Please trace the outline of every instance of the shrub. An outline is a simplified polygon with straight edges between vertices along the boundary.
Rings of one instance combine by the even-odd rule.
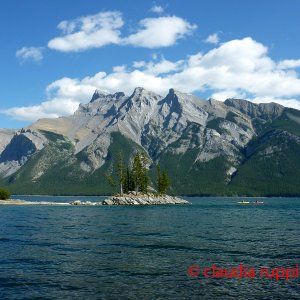
[[[11,196],[10,192],[4,189],[0,188],[0,200],[5,200],[7,199]]]

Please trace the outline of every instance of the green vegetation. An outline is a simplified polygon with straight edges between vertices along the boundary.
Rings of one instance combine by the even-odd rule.
[[[158,194],[166,194],[170,185],[170,180],[168,176],[166,171],[162,171],[162,173],[159,165],[157,165],[157,190]]]
[[[115,188],[118,184],[120,188],[120,195],[126,194],[133,191],[137,193],[143,193],[147,195],[150,181],[148,173],[149,173],[148,165],[150,164],[150,161],[142,151],[135,153],[132,163],[128,162],[125,164],[123,155],[121,150],[118,154],[117,166],[116,167],[117,172],[116,177],[114,174],[105,174],[109,184]],[[161,172],[159,164],[157,165],[156,184],[157,194],[161,195],[166,194],[170,185],[170,181],[166,171]],[[114,180],[114,176],[118,179]]]
[[[44,149],[33,155],[21,169],[12,175],[8,177],[0,179],[0,185],[8,189],[15,194],[29,194],[52,195],[110,195],[116,193],[116,187],[109,185],[105,175],[113,173],[117,163],[114,159],[118,157],[119,149],[123,149],[123,153],[124,157],[128,158],[138,151],[142,151],[142,148],[119,133],[113,133],[111,139],[111,144],[108,151],[105,163],[99,168],[93,171],[92,165],[88,158],[87,148],[74,156],[74,147],[70,141],[60,135],[54,134],[48,144]],[[92,171],[83,171],[81,167],[82,162]]]
[[[149,181],[147,164],[148,166],[149,162],[146,156],[143,152],[137,152],[134,156],[132,165],[125,165],[123,155],[121,151],[118,153],[117,172],[117,180],[119,184],[120,188],[120,195],[123,195],[123,193],[127,193],[131,191],[146,193],[148,192],[148,187]],[[107,174],[106,177],[111,186],[117,186],[113,178],[112,174]]]
[[[191,195],[189,196],[198,195],[204,196],[213,195],[226,195],[227,191],[227,187],[225,184],[226,172],[229,167],[228,163],[223,156],[204,162],[196,161],[199,150],[197,149],[189,149],[183,154],[179,154],[165,153],[160,159],[159,163],[162,169],[168,170],[171,184],[170,187],[170,193],[173,195]]]
[[[10,192],[2,188],[0,188],[0,200],[5,200],[9,199],[11,195]]]
[[[280,117],[273,121],[268,129],[271,130],[275,129],[284,130],[290,133],[300,137],[300,112],[296,110],[291,109],[287,109],[287,111],[283,113]],[[294,120],[297,120],[298,118],[298,123]]]
[[[283,131],[275,130],[271,130],[255,138],[248,146],[248,153],[243,164],[239,168],[229,185],[229,194],[233,194],[255,196],[295,196],[299,195],[300,162],[299,160],[300,146],[293,138],[287,136]]]
[[[0,185],[9,190],[14,194],[84,195],[108,195],[133,191],[147,193],[151,186],[156,189],[159,194],[169,193],[175,195],[198,195],[203,196],[216,195],[220,196],[231,195],[266,196],[300,196],[300,163],[299,126],[300,112],[293,110],[288,110],[277,119],[262,123],[258,121],[255,127],[258,134],[246,147],[235,154],[241,164],[236,165],[225,156],[218,156],[206,161],[199,161],[198,157],[201,147],[199,140],[200,125],[193,123],[188,124],[180,139],[171,144],[164,152],[150,153],[154,161],[152,165],[144,149],[134,142],[117,132],[112,134],[109,148],[100,168],[95,168],[90,158],[90,149],[84,149],[78,154],[74,155],[74,146],[66,137],[53,133],[44,133],[49,140],[48,145],[42,150],[33,155],[19,171],[10,176],[0,179]],[[209,123],[208,127],[217,129],[222,119],[218,119]],[[225,173],[233,166],[237,168],[237,172],[231,177]],[[191,145],[183,154],[178,150],[183,145]],[[226,117],[233,121],[237,117],[233,114]]]

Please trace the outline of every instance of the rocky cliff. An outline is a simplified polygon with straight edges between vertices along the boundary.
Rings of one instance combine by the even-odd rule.
[[[127,96],[121,92],[110,94],[96,91],[88,104],[80,105],[73,116],[54,119],[42,119],[28,127],[14,133],[10,131],[0,130],[0,173],[2,177],[1,183],[16,192],[29,193],[67,193],[105,194],[114,192],[104,178],[114,171],[117,152],[121,149],[129,161],[136,151],[143,151],[148,155],[150,162],[150,171],[158,163],[165,169],[169,170],[172,182],[171,191],[176,194],[238,194],[289,195],[300,194],[299,182],[300,152],[300,112],[274,103],[266,104],[256,104],[242,99],[228,99],[224,102],[211,99],[207,101],[172,89],[164,97],[142,88],[136,88],[131,96]],[[151,184],[155,188],[154,177]]]

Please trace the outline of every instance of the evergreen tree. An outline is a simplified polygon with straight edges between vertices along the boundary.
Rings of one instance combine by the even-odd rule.
[[[137,153],[134,158],[132,169],[134,185],[135,185],[135,192],[138,193],[139,191],[140,184],[141,170],[141,164],[139,156],[139,154]]]
[[[11,196],[10,192],[2,188],[0,188],[0,200],[5,200],[9,199],[10,195]]]
[[[113,165],[110,165],[109,168],[105,174],[104,174],[107,181],[109,185],[115,189],[116,185],[116,182],[113,175]]]
[[[168,176],[166,172],[167,171],[163,171],[161,177],[161,192],[162,194],[166,194],[168,189],[170,185],[170,181]]]
[[[124,184],[126,181],[126,172],[124,164],[123,155],[121,150],[118,155],[118,162],[117,166],[118,176],[118,180],[120,184],[120,194],[122,197],[123,193],[123,188]]]
[[[161,182],[161,172],[160,167],[158,164],[156,168],[156,174],[157,172],[156,177],[157,191],[160,195],[162,189]]]
[[[132,170],[133,180],[136,193],[138,192],[147,193],[148,191],[148,181],[149,183],[147,164],[148,162],[146,156],[142,153],[137,153],[134,158]]]
[[[128,167],[127,166],[124,180],[124,193],[127,193],[134,190],[135,189],[133,179],[132,170]]]
[[[118,155],[118,159],[116,167],[117,173],[115,176],[112,174],[106,174],[106,178],[111,186],[115,187],[119,182],[120,188],[120,194],[122,195],[131,191],[146,193],[148,192],[148,184],[149,182],[147,165],[149,164],[147,157],[142,153],[136,153],[133,162],[132,167],[127,167],[125,166],[122,152],[120,151]],[[115,181],[113,177],[118,177]]]
[[[170,181],[168,176],[166,172],[166,171],[161,172],[160,167],[161,166],[157,165],[157,192],[160,194],[166,194],[168,189],[170,185]]]
[[[148,174],[147,163],[148,165],[148,160],[145,154],[144,153],[140,153],[139,156],[140,156],[141,166],[141,170],[140,187],[140,191],[144,193],[148,193],[148,188],[149,178],[147,172]]]

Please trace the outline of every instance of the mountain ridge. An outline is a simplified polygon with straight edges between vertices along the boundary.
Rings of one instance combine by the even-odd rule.
[[[261,156],[251,156],[250,153],[264,153],[266,161],[271,155],[268,165],[272,169],[273,164],[282,165],[280,173],[274,166],[274,173],[269,181],[277,182],[281,171],[286,182],[297,182],[297,173],[287,164],[289,152],[296,166],[300,164],[297,154],[300,148],[299,136],[300,130],[300,111],[284,107],[276,103],[264,104],[257,104],[241,99],[228,99],[224,102],[212,99],[206,100],[173,89],[164,97],[138,86],[131,95],[127,96],[122,92],[111,94],[96,90],[87,104],[80,104],[77,110],[72,116],[53,119],[41,119],[27,127],[16,132],[0,130],[0,183],[16,192],[24,192],[24,186],[21,181],[26,181],[33,191],[37,189],[43,191],[41,182],[53,181],[53,166],[61,170],[62,175],[67,172],[70,182],[82,186],[82,190],[100,193],[109,193],[113,191],[105,182],[105,174],[113,172],[118,144],[127,154],[127,159],[131,159],[134,152],[138,150],[146,153],[150,161],[151,184],[155,188],[154,167],[157,162],[172,172],[171,178],[172,182],[171,192],[176,194],[223,194],[245,194],[254,195],[261,192],[254,187],[258,185],[253,178],[246,185],[240,178],[249,176],[254,166],[246,168],[255,157],[255,162],[262,165]],[[300,194],[300,190],[288,183],[286,190],[276,188],[271,184],[270,193],[276,195],[289,195]],[[264,177],[265,169],[256,173],[257,181]],[[91,187],[96,178],[101,182],[99,189]],[[56,189],[64,192],[63,180]],[[280,161],[272,153],[283,155]],[[279,137],[283,141],[280,146],[276,141]],[[268,191],[260,187],[265,196]],[[51,152],[57,156],[50,159]],[[205,179],[205,169],[208,175]],[[190,182],[186,183],[186,177]]]

